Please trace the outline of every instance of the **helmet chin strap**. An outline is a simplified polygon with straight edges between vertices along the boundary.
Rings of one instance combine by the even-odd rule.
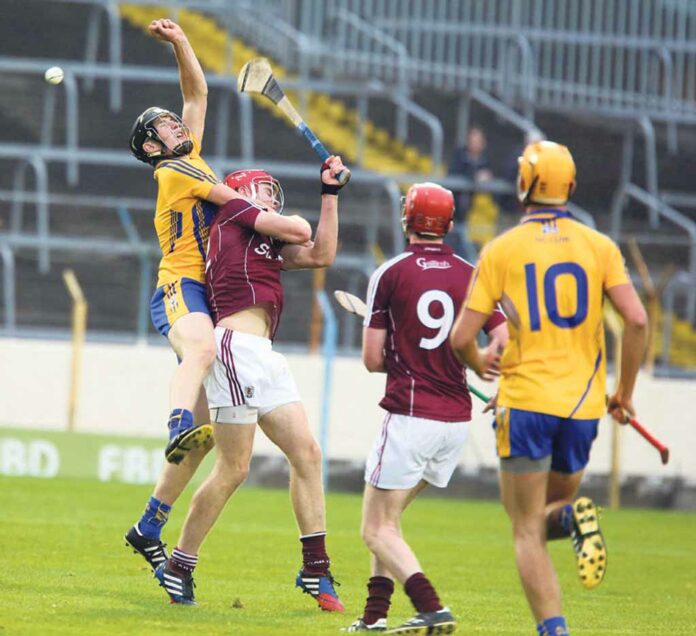
[[[189,138],[176,146],[172,151],[176,156],[183,156],[189,154],[193,149],[193,143]]]

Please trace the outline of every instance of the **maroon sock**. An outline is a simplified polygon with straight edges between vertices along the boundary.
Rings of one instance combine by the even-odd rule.
[[[310,574],[327,575],[330,564],[330,560],[326,552],[325,545],[325,531],[299,537],[302,543],[303,565],[302,570],[306,573]]]
[[[431,583],[421,571],[410,576],[404,584],[404,589],[416,609],[419,613],[440,611],[443,608],[435,590]]]
[[[373,625],[379,618],[386,618],[389,610],[391,597],[394,591],[394,581],[390,578],[378,576],[374,576],[369,579],[367,586],[368,590],[368,595],[362,620],[368,625]]]
[[[191,573],[194,571],[198,561],[198,555],[189,554],[182,551],[177,546],[173,551],[169,561],[169,566],[176,572],[180,574]]]

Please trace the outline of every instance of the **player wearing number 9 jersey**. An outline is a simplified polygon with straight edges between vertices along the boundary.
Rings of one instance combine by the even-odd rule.
[[[454,204],[452,193],[432,182],[411,186],[405,199],[401,222],[409,243],[405,251],[382,265],[369,281],[363,339],[363,360],[368,370],[387,373],[386,392],[380,404],[386,411],[384,422],[366,463],[363,520],[363,539],[374,556],[372,574],[368,584],[368,599],[363,615],[349,627],[348,632],[384,628],[395,579],[402,583],[418,614],[409,623],[409,628],[450,630],[454,625],[452,614],[442,604],[413,552],[400,535],[400,517],[407,504],[429,484],[441,488],[446,487],[461,455],[471,414],[471,398],[466,385],[466,371],[450,349],[447,338],[455,316],[464,299],[473,267],[443,244],[443,237],[451,227]],[[483,327],[493,339],[493,351],[508,339],[504,315],[496,310]]]
[[[619,248],[607,237],[577,222],[565,206],[575,187],[575,164],[567,147],[546,140],[528,146],[519,160],[518,196],[526,211],[521,223],[484,247],[463,311],[451,332],[452,346],[472,369],[484,374],[487,364],[480,359],[474,341],[476,331],[500,302],[509,320],[510,340],[500,362],[501,376],[495,426],[501,473],[501,497],[512,522],[519,573],[540,634],[568,634],[561,609],[560,590],[545,544],[547,538],[572,537],[581,581],[588,589],[598,586],[606,570],[606,551],[593,502],[584,496],[574,501],[605,404],[606,359],[602,313],[603,298],[606,293],[626,322],[619,389],[612,402],[632,411],[631,396],[644,346],[645,313],[626,272]]]
[[[447,341],[454,319],[465,297],[474,267],[441,241],[424,240],[417,237],[401,254],[386,262],[373,273],[368,286],[366,328],[384,331],[384,364],[387,375],[385,394],[379,405],[391,414],[425,418],[447,422],[460,422],[471,420],[471,396],[466,387],[466,370],[454,355]],[[505,321],[503,314],[495,310],[482,328],[487,334]],[[413,192],[422,193],[417,187]]]

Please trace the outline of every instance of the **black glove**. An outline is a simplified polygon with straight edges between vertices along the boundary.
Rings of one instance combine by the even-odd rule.
[[[338,195],[339,190],[346,184],[327,184],[323,181],[322,176],[324,171],[330,168],[327,162],[324,162],[321,167],[320,172],[321,190],[321,194]]]

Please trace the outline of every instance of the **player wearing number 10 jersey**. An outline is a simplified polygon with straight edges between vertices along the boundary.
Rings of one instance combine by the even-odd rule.
[[[482,252],[463,312],[452,329],[451,344],[473,370],[484,374],[488,365],[481,360],[474,343],[476,332],[500,302],[509,320],[510,340],[500,360],[501,377],[496,416],[496,438],[501,471],[501,497],[512,523],[518,571],[540,634],[567,634],[558,583],[546,546],[546,540],[571,536],[582,583],[589,589],[599,585],[606,570],[606,551],[594,504],[585,496],[574,501],[605,404],[606,359],[601,307],[605,293],[625,321],[619,388],[609,406],[632,411],[631,397],[644,346],[645,312],[627,275],[619,249],[609,238],[577,222],[565,206],[575,187],[575,164],[567,147],[548,141],[528,145],[519,161],[518,198],[527,211],[520,224],[491,242]]]
[[[433,586],[425,575],[414,553],[401,537],[400,520],[402,512],[418,493],[429,484],[442,488],[447,485],[461,455],[471,414],[471,400],[466,384],[465,370],[449,348],[448,337],[455,315],[464,299],[473,267],[453,253],[450,247],[443,244],[443,237],[451,227],[454,202],[452,192],[431,182],[411,186],[405,199],[402,222],[409,244],[404,252],[382,265],[372,276],[369,284],[363,343],[363,360],[368,370],[387,373],[385,396],[380,403],[387,413],[366,465],[362,537],[373,555],[372,576],[368,583],[368,598],[363,615],[350,626],[347,632],[384,629],[395,579],[402,583],[418,614],[401,627],[405,630],[443,630],[436,633],[449,633],[454,627],[454,619],[448,609],[442,606]],[[501,312],[494,312],[483,327],[493,339],[492,351],[508,339],[505,319]]]

